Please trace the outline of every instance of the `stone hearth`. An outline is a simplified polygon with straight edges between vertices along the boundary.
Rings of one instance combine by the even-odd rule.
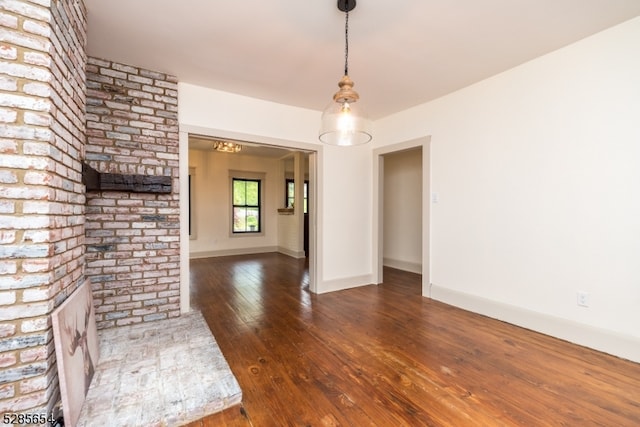
[[[100,361],[82,409],[78,426],[157,426],[185,424],[241,403],[242,394],[239,385],[222,354],[201,313],[192,311],[177,318],[108,329],[99,331],[100,339]]]

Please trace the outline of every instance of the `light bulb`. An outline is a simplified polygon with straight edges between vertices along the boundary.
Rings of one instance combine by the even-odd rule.
[[[338,145],[343,146],[347,146],[352,144],[352,140],[355,128],[355,122],[353,117],[349,103],[345,101],[342,105],[340,109],[340,114],[338,118]]]
[[[351,113],[351,109],[348,102],[344,102],[340,110],[340,114],[338,118],[338,129],[341,131],[354,131],[354,119]]]
[[[329,104],[323,112],[321,122],[321,128],[319,133],[321,141],[328,144],[343,146],[349,146],[362,144],[368,142],[371,138],[370,122],[358,107],[356,100],[351,98],[334,96],[334,101]]]

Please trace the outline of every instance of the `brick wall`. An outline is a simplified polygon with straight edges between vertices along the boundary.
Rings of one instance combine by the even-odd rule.
[[[81,182],[81,159],[83,155],[85,120],[84,115],[85,93],[84,79],[86,34],[86,12],[82,1],[2,0],[0,4],[0,413],[20,411],[43,412],[50,410],[59,397],[50,314],[64,299],[84,281],[84,187]]]
[[[98,329],[179,316],[179,249],[179,195],[177,93],[177,80],[173,76],[95,58],[89,58],[87,66],[87,135],[86,158],[88,164],[100,172],[173,177],[172,194],[158,194],[108,191],[87,193],[86,237],[87,250],[87,275],[91,281],[96,305]]]

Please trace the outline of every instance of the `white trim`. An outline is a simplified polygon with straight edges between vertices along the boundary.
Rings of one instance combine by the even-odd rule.
[[[389,267],[409,272],[418,274],[422,274],[422,264],[417,262],[411,262],[393,259],[387,258],[383,258],[382,264]]]
[[[313,207],[309,215],[309,288],[311,292],[316,292],[319,287],[318,283],[322,281],[323,261],[323,242],[322,238],[323,224],[321,210],[323,206],[322,191],[323,172],[322,171],[324,146],[320,144],[315,144],[236,132],[220,129],[197,126],[180,123],[180,131],[189,134],[231,139],[290,148],[309,152],[309,196]],[[184,160],[188,166],[188,134],[185,152],[180,154],[180,161]],[[190,293],[187,273],[186,291],[182,292],[181,287],[181,298],[189,299]],[[189,254],[187,254],[186,264],[181,264],[181,268],[189,268]],[[188,233],[188,229],[182,229],[182,233]]]
[[[431,197],[431,166],[430,162],[431,144],[431,136],[424,136],[418,138],[394,144],[387,145],[373,150],[373,182],[374,188],[372,200],[373,204],[372,233],[372,283],[381,284],[383,280],[383,231],[384,219],[383,215],[384,193],[384,155],[415,148],[422,148],[422,210],[423,214],[422,225],[422,296],[429,296],[429,288],[431,273]]]
[[[280,247],[277,248],[277,252],[289,256],[293,258],[300,259],[305,258],[305,255],[306,256],[304,251],[296,251],[283,247],[278,246]]]
[[[308,220],[309,234],[308,251],[309,249],[308,258],[309,290],[314,293],[318,293],[319,283],[322,279],[323,263],[322,251],[323,253],[323,242],[322,235],[323,225],[321,208],[323,207],[322,190],[323,175],[319,165],[323,164],[323,151],[319,150],[309,154],[309,177],[308,192],[307,196],[311,207]]]
[[[179,132],[179,177],[183,178],[179,180],[179,199],[180,221],[180,309],[181,313],[186,313],[191,310],[190,303],[190,278],[189,251],[190,243],[188,217],[189,215],[188,184],[188,180],[183,177],[188,177],[189,173],[188,133],[181,128]]]
[[[640,339],[635,337],[557,317],[525,309],[446,288],[438,285],[431,285],[431,298],[454,306],[529,329],[577,344],[633,361],[640,363]]]
[[[190,258],[194,259],[216,257],[224,256],[243,255],[278,252],[278,248],[275,246],[268,246],[264,247],[252,247],[246,248],[228,249],[213,251],[208,251],[194,252],[190,254]]]
[[[265,253],[272,253],[276,252],[298,259],[305,258],[305,254],[304,251],[298,252],[286,248],[273,246],[267,246],[263,247],[255,247],[231,249],[212,251],[208,251],[194,252],[190,254],[190,259],[195,259],[215,257],[239,255],[245,255]]]
[[[361,276],[356,276],[345,278],[329,280],[322,283],[322,289],[319,293],[324,293],[348,289],[354,288],[362,286],[375,284],[374,283],[371,275],[359,275]]]

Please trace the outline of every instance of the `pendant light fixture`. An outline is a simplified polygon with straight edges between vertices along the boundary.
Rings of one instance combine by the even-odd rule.
[[[338,0],[338,10],[345,12],[345,58],[344,75],[338,84],[340,90],[334,94],[333,100],[325,109],[322,114],[319,136],[320,141],[327,144],[343,146],[350,146],[363,144],[368,142],[372,139],[371,124],[368,118],[357,103],[359,96],[353,88],[354,84],[348,74],[348,30],[349,12],[356,7],[356,0]]]

